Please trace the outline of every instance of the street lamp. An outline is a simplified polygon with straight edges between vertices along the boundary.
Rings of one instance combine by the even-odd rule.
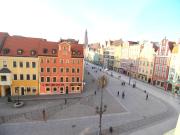
[[[101,96],[100,107],[97,106],[96,109],[96,113],[100,114],[99,115],[99,135],[102,135],[101,126],[102,128],[102,115],[107,109],[107,105],[104,105],[103,107],[103,90],[107,85],[107,77],[104,75],[98,79],[98,86],[101,90]]]
[[[130,66],[129,79],[129,84],[130,86],[131,76],[131,68],[133,67],[133,63],[132,63],[128,66]]]

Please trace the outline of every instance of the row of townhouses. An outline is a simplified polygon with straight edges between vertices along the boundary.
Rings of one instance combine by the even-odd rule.
[[[170,91],[174,93],[180,94],[180,60],[179,62],[180,56],[180,43],[172,42],[165,38],[161,42],[157,42],[143,41],[139,42],[129,41],[123,41],[122,39],[118,40],[111,41],[105,41],[105,43],[101,44],[100,43],[90,44],[86,47],[86,52],[85,59],[93,63],[101,66],[105,69],[113,70],[127,75],[130,75],[135,78],[164,89]]]
[[[58,94],[80,93],[83,91],[84,59],[84,46],[77,41],[72,39],[64,40],[63,39],[58,42],[51,42],[44,39],[19,36],[11,36],[7,33],[1,32],[0,35],[0,96],[5,96],[9,95],[13,96],[18,95],[35,95]]]

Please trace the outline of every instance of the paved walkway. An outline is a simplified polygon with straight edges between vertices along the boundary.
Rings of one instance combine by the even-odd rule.
[[[173,95],[166,92],[158,88],[151,85],[146,84],[140,81],[136,80],[137,85],[137,89],[138,87],[140,93],[143,93],[145,100],[145,96],[144,91],[145,90],[149,93],[150,101],[152,100],[152,101],[156,99],[157,98],[153,99],[154,97],[154,96],[159,98],[156,100],[162,103],[165,101],[164,105],[158,107],[162,109],[159,109],[154,106],[152,109],[151,106],[147,105],[147,109],[144,105],[141,104],[145,102],[140,101],[139,104],[139,105],[144,107],[137,108],[136,109],[137,105],[133,105],[135,108],[131,110],[132,113],[144,112],[142,113],[143,115],[146,114],[149,118],[151,115],[156,116],[155,122],[158,121],[158,123],[157,124],[152,121],[149,124],[149,120],[145,120],[146,125],[148,125],[148,127],[152,127],[149,125],[151,125],[156,128],[157,129],[153,132],[158,135],[159,135],[160,132],[163,133],[175,127],[178,116],[176,112],[177,111],[179,114],[180,110],[179,112],[180,107],[179,106],[179,101],[180,103],[179,97],[174,97]],[[128,85],[127,82],[129,82],[129,78],[128,77],[118,73],[112,71],[108,71],[108,72],[103,73],[107,75],[108,75],[108,79],[112,72],[113,76],[113,80],[111,77],[110,82],[115,83],[116,81],[120,81],[121,82],[122,80],[126,82],[126,85],[123,89],[123,91],[126,91],[128,97],[132,94],[134,95],[134,101],[138,93],[135,88],[134,90],[132,87],[133,78],[131,81],[131,86]],[[165,119],[170,119],[169,122],[169,126],[167,126],[166,122],[161,122],[161,124],[159,124],[162,119],[167,120]],[[141,130],[141,134],[147,134],[149,130],[150,129],[146,130]],[[118,126],[120,127],[116,127],[116,132],[119,128],[120,130],[124,126]],[[128,93],[127,89],[125,88],[129,87],[130,93]],[[163,111],[161,112],[155,112],[153,111],[157,109],[159,111]],[[129,110],[131,106],[131,105],[129,103],[128,107]],[[148,109],[150,112],[151,113],[145,113]],[[161,125],[163,125],[167,128],[161,128],[160,130],[160,127],[164,127]],[[110,93],[114,93],[112,91],[112,86],[110,92]],[[121,79],[120,79],[117,77],[121,75]],[[129,132],[126,132],[126,134],[130,134],[130,130]],[[142,127],[138,124],[133,124],[135,125],[139,125],[139,127]],[[137,109],[145,109],[143,110],[145,111]],[[140,122],[141,125],[144,122]],[[131,132],[135,132],[133,129]],[[128,103],[129,101],[129,99],[131,98],[128,98]],[[160,115],[155,115],[159,113]],[[122,133],[119,131],[118,131],[118,133]],[[138,132],[137,132],[137,135],[140,133]],[[114,84],[110,85],[113,86],[114,86]],[[119,89],[122,91],[120,87]],[[170,107],[173,106],[174,108]],[[175,112],[174,107],[176,110]],[[133,101],[130,102],[133,103]],[[151,134],[151,132],[148,133]],[[121,84],[120,82],[119,85]],[[166,111],[165,109],[166,107]]]
[[[138,89],[134,89],[126,84],[123,88],[121,85],[121,80],[108,76],[109,80],[109,84],[106,89],[110,96],[104,97],[105,101],[110,102],[111,99],[115,100],[117,104],[110,105],[117,108],[125,108],[127,112],[104,114],[103,117],[103,132],[108,133],[107,129],[111,126],[115,129],[112,135],[118,135],[119,133],[124,134],[129,134],[137,132],[138,130],[142,130],[158,124],[175,117],[172,116],[177,116],[176,111],[171,106],[171,102],[176,109],[178,104],[174,103],[174,99],[172,99],[169,105],[169,98],[168,103],[164,102],[164,98],[160,98],[156,95],[156,91],[151,93],[154,90],[150,86],[146,86],[148,93],[150,93],[149,101],[145,101],[144,84],[142,89],[141,83],[137,82]],[[62,134],[63,135],[88,135],[97,133],[98,130],[99,118],[96,114],[92,116],[88,116],[65,118],[49,120],[46,122],[42,122],[38,121],[34,122],[19,123],[5,124],[1,125],[0,130],[0,134],[6,135],[10,135],[12,134],[17,135],[21,134],[26,135],[32,135],[36,134],[41,135],[47,135],[51,134],[56,135]],[[97,73],[92,70],[90,66],[86,68],[88,69],[95,78],[104,73],[98,71]],[[117,91],[125,91],[125,99],[122,99],[121,96],[117,96]],[[173,121],[172,125],[164,129],[160,129],[161,133],[163,133],[175,126]],[[128,81],[127,77],[122,75],[122,80]],[[160,132],[156,130],[153,135],[159,135]],[[77,104],[80,108],[84,106],[84,104],[78,103]],[[152,132],[143,132],[147,134],[151,135]],[[64,112],[67,113],[74,110],[68,110]],[[88,102],[88,106],[91,106],[92,104]],[[20,126],[22,130],[18,130]],[[161,93],[158,95],[162,97]],[[78,113],[78,110],[75,111]]]

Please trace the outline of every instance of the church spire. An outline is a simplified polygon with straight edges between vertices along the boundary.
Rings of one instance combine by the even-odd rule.
[[[87,29],[85,30],[85,34],[84,45],[87,46],[88,46],[88,36]]]

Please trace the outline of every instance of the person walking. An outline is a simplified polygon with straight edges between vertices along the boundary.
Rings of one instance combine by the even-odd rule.
[[[124,90],[122,93],[122,97],[124,100],[125,95]]]
[[[43,116],[43,120],[46,121],[47,121],[46,114],[46,112],[44,108],[42,112]]]
[[[119,96],[119,92],[118,90],[117,96]]]
[[[96,91],[95,90],[94,95],[96,95]]]
[[[146,100],[148,100],[148,92],[146,95]]]

